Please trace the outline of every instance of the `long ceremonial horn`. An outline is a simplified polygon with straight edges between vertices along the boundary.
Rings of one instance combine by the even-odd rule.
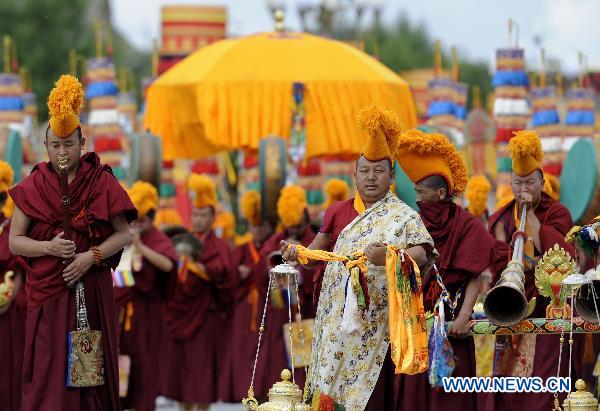
[[[515,240],[512,258],[503,272],[497,284],[488,293],[484,301],[484,311],[491,322],[497,325],[504,326],[510,326],[518,323],[526,317],[528,310],[528,303],[525,294],[524,283],[525,279],[523,261],[524,245],[527,207],[525,205],[522,211],[518,234]]]
[[[584,284],[579,291],[575,300],[575,307],[580,317],[589,322],[598,323],[598,316],[597,309],[600,310],[600,280],[592,280],[592,282],[588,284]],[[592,285],[594,290],[592,292]]]

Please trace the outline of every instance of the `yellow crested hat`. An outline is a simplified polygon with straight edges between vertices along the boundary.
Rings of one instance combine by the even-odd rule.
[[[216,186],[213,180],[209,176],[193,173],[189,178],[187,183],[189,190],[193,191],[195,195],[194,194],[193,206],[196,208],[201,208],[209,206],[214,208],[217,203],[217,199]]]
[[[324,190],[326,195],[326,199],[321,208],[325,209],[332,205],[333,203],[346,200],[348,197],[350,189],[348,184],[345,180],[337,178],[331,178],[326,182]]]
[[[251,225],[260,225],[262,220],[261,211],[261,196],[259,192],[255,190],[250,190],[245,192],[242,196],[240,200],[240,208],[243,218],[247,220]]]
[[[138,217],[141,218],[146,216],[150,210],[157,210],[159,199],[157,189],[151,184],[144,181],[136,181],[128,191],[131,200],[138,212]]]
[[[236,233],[235,228],[236,223],[234,214],[228,211],[226,211],[218,214],[215,218],[214,227],[220,229],[222,233],[221,238],[228,240],[234,238]]]
[[[411,181],[415,183],[434,175],[440,175],[446,180],[450,194],[460,194],[465,190],[467,182],[467,173],[465,164],[457,150],[447,137],[441,134],[431,133],[426,133],[417,129],[411,129],[401,134],[398,140],[399,146],[396,157],[400,165]]]
[[[4,161],[0,161],[0,192],[7,192],[11,187],[13,183],[14,175],[13,169],[9,163]]]
[[[65,138],[72,134],[80,125],[79,114],[83,106],[84,94],[83,87],[76,77],[69,75],[62,75],[59,79],[50,93],[48,98],[49,120],[49,125],[55,135],[61,138]]]
[[[550,197],[556,201],[560,201],[560,182],[556,176],[548,173],[544,173],[544,178],[545,182],[543,191],[547,193]]]
[[[376,104],[370,104],[359,111],[358,116],[358,121],[359,125],[366,133],[368,137],[366,142],[362,150],[362,154],[368,161],[379,161],[385,159],[389,159],[393,164],[394,158],[394,154],[398,146],[397,139],[401,132],[401,124],[396,114],[390,110],[381,109]]]
[[[487,178],[483,175],[476,175],[471,177],[468,181],[465,193],[465,197],[468,201],[467,210],[476,217],[481,217],[487,208],[488,195],[491,190],[491,186]]]
[[[302,221],[307,205],[307,197],[306,192],[302,187],[291,185],[283,188],[277,203],[277,212],[282,225],[287,228],[298,224]]]
[[[524,130],[515,133],[515,134],[509,141],[508,148],[512,158],[512,170],[519,176],[523,177],[527,176],[536,170],[543,170],[541,165],[543,157],[541,142],[535,131],[528,130]]]

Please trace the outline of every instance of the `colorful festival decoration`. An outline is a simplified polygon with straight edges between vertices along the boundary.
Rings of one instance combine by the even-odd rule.
[[[119,123],[119,114],[117,106],[119,91],[116,81],[116,72],[114,63],[111,55],[112,53],[110,41],[108,43],[108,55],[104,57],[103,52],[102,24],[96,22],[96,57],[86,61],[86,97],[89,110],[88,115],[89,136],[94,150],[100,157],[102,162],[110,166],[117,178],[121,181],[125,181],[127,177],[126,169],[127,161],[125,154],[127,139]]]
[[[545,52],[542,48],[541,55],[541,66],[539,86],[531,89],[531,124],[540,138],[544,155],[543,166],[544,172],[559,176],[562,169],[562,163],[564,159],[562,132],[562,126],[557,108],[556,87],[546,85],[546,65]]]
[[[515,132],[526,128],[529,118],[529,108],[527,100],[527,89],[529,85],[529,79],[525,69],[524,50],[518,47],[518,26],[514,24],[517,28],[514,46],[512,39],[513,21],[509,19],[509,47],[498,49],[496,53],[496,70],[494,74],[492,83],[495,90],[495,97],[493,111],[493,115],[496,126],[496,150],[498,181],[498,191],[502,191],[504,187],[510,185],[511,160],[508,151],[508,142]]]
[[[163,73],[191,53],[207,45],[226,37],[227,9],[223,7],[200,6],[194,5],[178,5],[176,6],[163,6],[161,12],[161,29],[162,43],[158,68],[159,75]]]
[[[567,105],[567,113],[565,119],[565,136],[563,149],[568,152],[578,139],[583,138],[590,138],[594,136],[595,128],[595,94],[594,89],[588,86],[586,56],[579,52],[580,67],[578,81],[578,85],[569,89],[566,93]]]

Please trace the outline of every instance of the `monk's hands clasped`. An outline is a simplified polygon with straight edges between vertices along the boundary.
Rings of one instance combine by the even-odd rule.
[[[67,259],[74,257],[76,249],[76,246],[74,242],[70,240],[64,239],[64,232],[60,232],[55,238],[48,242],[47,249],[47,254],[55,257]]]
[[[280,244],[282,256],[283,259],[288,262],[297,262],[298,260],[298,252],[296,247],[292,244],[285,241],[281,241]]]
[[[366,255],[370,263],[376,266],[385,266],[386,262],[387,245],[382,242],[374,242],[369,244],[368,244],[364,251],[365,255]]]
[[[92,266],[95,262],[94,256],[91,250],[83,253],[75,254],[71,263],[67,266],[63,272],[63,278],[69,287],[73,286]]]

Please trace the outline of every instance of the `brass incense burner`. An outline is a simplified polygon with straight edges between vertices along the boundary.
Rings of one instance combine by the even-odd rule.
[[[258,344],[253,371],[247,398],[242,399],[243,409],[251,411],[310,411],[310,406],[303,403],[303,393],[300,387],[295,383],[294,372],[294,326],[297,326],[303,352],[305,354],[305,340],[303,324],[300,314],[301,310],[298,295],[299,272],[296,268],[284,262],[270,269],[268,289],[261,322],[259,329]],[[287,327],[289,342],[289,354],[291,365],[291,371],[285,368],[281,373],[282,381],[275,383],[268,393],[269,401],[260,406],[254,395],[254,380],[256,369],[260,354],[261,342],[265,329],[265,321],[267,308],[271,293],[283,290],[287,291],[287,308],[289,319]],[[297,309],[298,313],[294,323],[292,316],[292,302],[294,298],[298,305]],[[306,373],[306,357],[303,363]]]
[[[586,389],[586,385],[584,381],[580,379],[578,379],[575,384],[576,391],[570,393],[563,403],[563,411],[596,411],[598,408],[598,402],[594,395],[589,392],[584,389]]]
[[[269,401],[259,406],[257,411],[310,411],[310,406],[302,403],[302,392],[298,386],[298,385],[290,381],[292,374],[289,370],[285,369],[281,372],[281,377],[282,381],[275,383],[269,391]]]

